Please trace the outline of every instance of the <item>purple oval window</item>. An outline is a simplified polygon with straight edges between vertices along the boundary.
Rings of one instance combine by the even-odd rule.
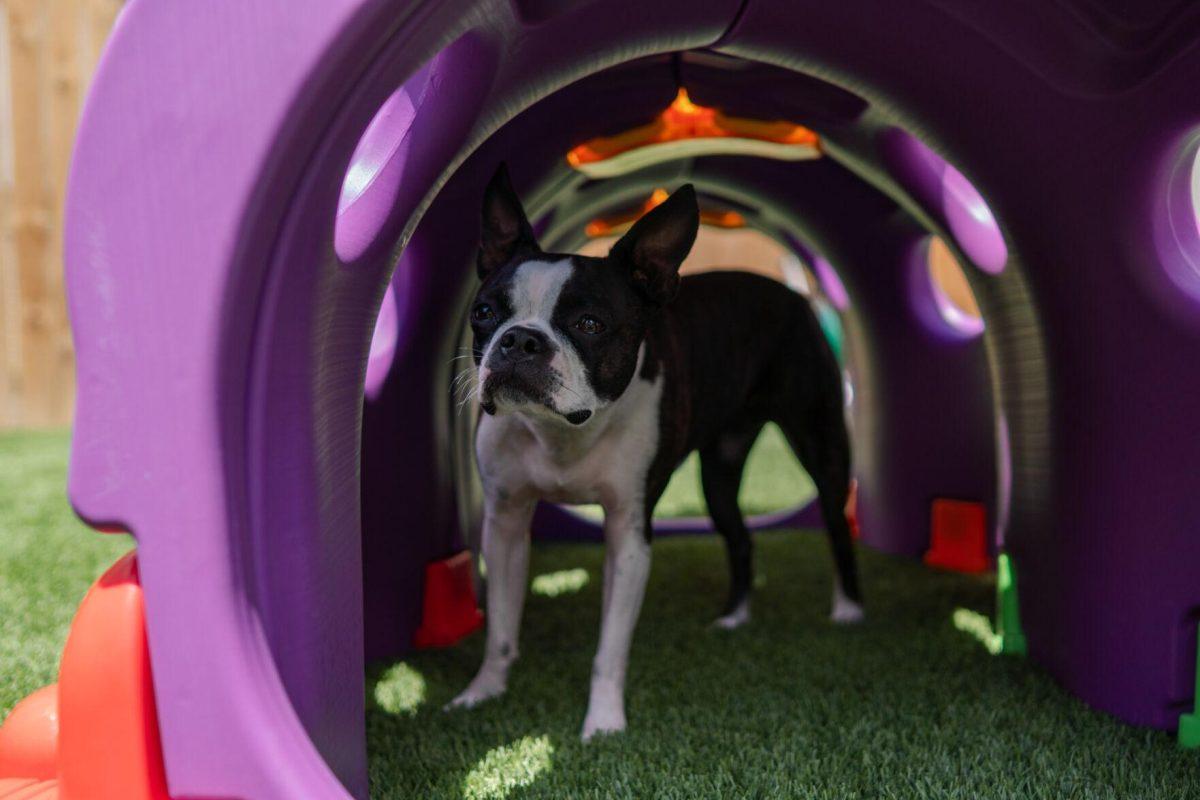
[[[993,214],[982,196],[963,174],[917,138],[899,128],[891,128],[884,132],[881,144],[884,158],[892,175],[922,207],[948,230],[966,256],[980,269],[991,274],[998,274],[1004,269],[1008,256],[1006,244]]]
[[[928,329],[946,338],[956,340],[969,340],[982,334],[985,328],[981,314],[964,272],[948,246],[938,237],[929,236],[922,239],[915,245],[910,261],[910,301],[914,310]]]
[[[400,326],[400,313],[393,284],[389,283],[386,289],[371,341],[367,365],[365,383],[365,394],[368,399],[373,400],[377,399],[392,365],[397,345]]]
[[[430,68],[428,63],[385,101],[366,128],[353,153],[340,192],[334,231],[334,250],[342,262],[351,262],[360,257],[377,237],[394,205],[399,188],[404,177],[413,123],[429,80]]]
[[[1156,222],[1156,238],[1161,262],[1172,281],[1196,300],[1200,300],[1200,131],[1195,131],[1191,136],[1171,167],[1168,177],[1165,209],[1160,209]]]

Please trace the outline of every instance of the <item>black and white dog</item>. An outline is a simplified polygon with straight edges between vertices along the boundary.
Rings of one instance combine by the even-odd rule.
[[[486,190],[478,271],[482,283],[470,312],[481,416],[475,442],[485,498],[483,554],[487,571],[488,626],[485,659],[475,679],[450,705],[470,706],[505,692],[508,672],[518,653],[518,634],[527,582],[530,522],[537,501],[603,506],[606,549],[601,632],[582,737],[625,729],[624,688],[629,650],[650,567],[651,514],[673,471],[692,450],[699,450],[704,494],[713,522],[726,540],[731,567],[731,592],[719,626],[734,627],[749,620],[752,542],[736,501],[747,453],[766,422],[777,422],[817,487],[836,565],[832,620],[847,623],[862,618],[853,546],[844,510],[850,486],[850,448],[844,419],[842,375],[807,301],[773,280],[731,271],[679,279],[678,270],[693,245],[700,220],[695,192],[688,184],[636,222],[603,259],[545,252],[540,249],[503,165]]]

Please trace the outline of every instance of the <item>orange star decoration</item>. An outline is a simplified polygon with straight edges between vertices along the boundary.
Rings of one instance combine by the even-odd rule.
[[[625,174],[644,167],[674,159],[707,155],[752,155],[781,160],[801,160],[820,157],[820,139],[813,130],[785,121],[765,121],[727,116],[715,108],[696,105],[690,99],[685,89],[680,88],[674,101],[651,122],[616,135],[589,140],[567,152],[567,162],[574,168],[592,178],[605,178]]]

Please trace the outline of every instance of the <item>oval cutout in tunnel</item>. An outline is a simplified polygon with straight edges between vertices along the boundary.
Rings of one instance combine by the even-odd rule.
[[[1157,247],[1163,267],[1174,284],[1185,292],[1194,300],[1200,301],[1200,130],[1192,132],[1183,148],[1174,155],[1167,177],[1165,208],[1160,206],[1155,214]]]
[[[939,223],[952,235],[962,251],[978,268],[990,274],[1003,272],[1008,256],[1007,246],[993,213],[981,194],[961,172],[917,138],[898,128],[890,128],[882,134],[881,146],[885,162],[894,179]]]
[[[413,123],[429,80],[430,68],[428,63],[391,95],[378,110],[365,130],[354,151],[342,185],[338,203],[334,234],[334,250],[343,263],[355,260],[369,247],[385,222],[404,174]]]
[[[964,271],[945,241],[936,236],[927,236],[918,243],[912,258],[910,288],[913,308],[927,328],[937,333],[951,336],[956,339],[973,339],[983,333],[985,325],[975,297]]]

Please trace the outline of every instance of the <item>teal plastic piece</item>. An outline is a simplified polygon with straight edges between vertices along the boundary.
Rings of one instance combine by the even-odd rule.
[[[820,326],[839,364],[844,366],[843,348],[844,332],[839,313],[828,303],[818,298],[814,304]]]
[[[1000,641],[1000,652],[1004,654],[1025,655],[1027,651],[1026,639],[1021,626],[1017,590],[1015,566],[1007,553],[999,553],[997,560],[997,624]]]

